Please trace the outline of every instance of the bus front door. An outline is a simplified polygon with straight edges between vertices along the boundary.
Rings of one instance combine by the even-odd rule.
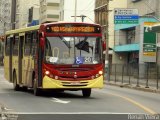
[[[19,44],[19,63],[18,68],[19,72],[17,73],[19,73],[18,78],[19,76],[19,84],[22,84],[22,82],[24,78],[23,76],[22,78],[23,74],[23,66],[24,68],[23,61],[23,55],[24,47],[23,43],[24,45],[24,40],[25,36],[21,35],[23,36],[19,36],[20,39]]]

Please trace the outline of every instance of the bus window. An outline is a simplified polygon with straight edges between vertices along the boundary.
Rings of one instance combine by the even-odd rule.
[[[5,43],[5,55],[8,56],[9,56],[10,50],[10,38],[8,36]]]
[[[52,51],[50,42],[48,40],[47,38],[45,46],[46,50],[45,52],[46,56],[52,56]]]
[[[35,56],[37,48],[37,44],[38,36],[37,37],[38,33],[37,32],[33,32],[31,38],[32,38],[31,45],[31,55],[34,56]]]
[[[18,46],[19,36],[18,35],[14,37],[13,40],[13,56],[18,56]]]
[[[25,37],[25,41],[24,50],[24,54],[25,56],[29,56],[31,52],[31,33],[27,33]]]

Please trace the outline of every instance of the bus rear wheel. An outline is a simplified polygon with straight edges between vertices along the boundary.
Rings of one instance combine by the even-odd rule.
[[[38,86],[37,80],[35,79],[34,79],[33,92],[35,96],[40,96],[40,89],[36,86]]]
[[[20,89],[20,87],[17,83],[17,77],[15,71],[13,74],[13,88],[15,91],[19,91]]]
[[[85,98],[90,97],[91,93],[91,89],[90,88],[88,89],[82,89],[82,90],[83,97],[87,97]]]

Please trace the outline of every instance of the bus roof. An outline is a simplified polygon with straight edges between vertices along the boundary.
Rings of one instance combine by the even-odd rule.
[[[6,31],[6,35],[14,34],[17,33],[21,33],[29,31],[36,30],[40,28],[40,25],[35,26],[29,27],[17,29],[8,31]]]
[[[67,22],[63,21],[59,21],[57,22],[47,23],[41,24],[45,26],[50,25],[63,24],[82,24],[91,25],[95,25],[100,26],[100,24],[93,23],[79,22]]]

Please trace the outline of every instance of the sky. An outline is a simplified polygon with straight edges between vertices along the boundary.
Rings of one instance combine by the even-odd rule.
[[[88,16],[84,19],[84,23],[85,22],[93,23],[94,21],[94,12],[95,4],[95,0],[77,0],[77,16],[83,15]],[[74,17],[70,17],[75,15],[75,0],[65,0],[64,9],[64,21],[65,21],[73,22],[74,21]],[[76,18],[77,23],[78,22],[81,22],[82,21],[81,18]]]

